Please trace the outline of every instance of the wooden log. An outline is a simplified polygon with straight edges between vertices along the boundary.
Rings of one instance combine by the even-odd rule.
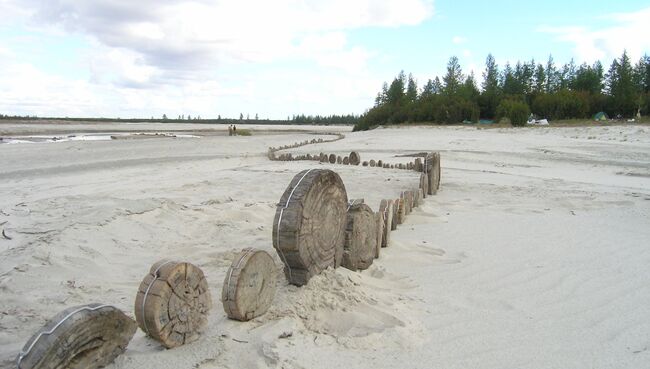
[[[18,369],[62,369],[66,368],[77,369],[91,369],[103,367],[113,362],[116,357],[123,353],[137,329],[136,322],[127,316],[120,310],[112,306],[97,303],[66,308],[51,319],[28,340],[19,354],[16,361]]]
[[[336,155],[334,154],[330,154],[329,157],[329,163],[331,164],[335,164],[336,162]]]
[[[419,158],[419,157],[415,159],[414,165],[414,169],[419,172],[422,172],[423,170],[422,158]]]
[[[349,161],[350,165],[359,165],[361,161],[359,153],[355,151],[352,151],[349,155]]]
[[[372,263],[375,257],[377,245],[377,222],[375,214],[367,204],[351,202],[348,208],[347,215],[347,221],[342,266],[354,271],[367,269]]]
[[[401,224],[405,221],[406,215],[406,206],[405,202],[404,193],[402,193],[399,199],[396,200],[397,212],[397,224]]]
[[[419,188],[417,192],[418,193],[419,203],[420,204],[422,204],[424,197],[424,192],[422,188]]]
[[[375,258],[379,258],[381,249],[383,243],[384,229],[384,213],[380,211],[375,213],[376,225],[375,231],[376,231],[375,255]]]
[[[437,194],[436,193],[439,188],[440,176],[440,156],[438,152],[433,152],[428,154],[426,158],[427,162],[428,188],[428,194],[431,195]]]
[[[321,152],[319,155],[319,162],[324,163],[328,161],[328,156],[324,153]]]
[[[149,274],[145,276],[138,289],[135,302],[135,315],[138,325],[144,332],[167,348],[177,347],[194,341],[199,338],[201,330],[206,326],[212,303],[207,281],[201,269],[191,263],[168,260],[161,260],[151,266]]]
[[[273,223],[273,244],[285,266],[285,274],[291,284],[301,286],[307,283],[310,278],[328,267],[338,267],[341,261],[345,239],[347,204],[347,195],[344,184],[338,174],[330,170],[309,169],[298,173],[292,180],[279,201]]]
[[[345,165],[349,165],[349,159],[347,156],[343,158],[343,164]]]
[[[415,208],[419,206],[420,202],[420,189],[418,188],[419,189],[415,189],[411,192],[413,192],[413,208]]]
[[[363,161],[362,164],[362,166],[367,167],[369,165],[368,161]]]
[[[376,163],[374,159],[371,159],[369,162],[369,166],[371,167],[375,167],[376,165]]]
[[[341,156],[337,156],[337,164],[342,164],[342,160],[343,160]]]
[[[423,194],[422,199],[426,198],[428,190],[428,177],[426,173],[421,173],[419,183],[420,190],[421,188],[423,192]]]
[[[395,167],[394,163],[393,165],[392,163],[390,166],[391,169],[394,169]]]
[[[393,207],[393,200],[387,200],[385,199],[380,201],[379,211],[384,214],[384,223],[382,243],[382,247],[388,247],[390,243],[390,236],[391,230],[394,230],[393,225],[393,216],[394,212]]]
[[[378,160],[376,166],[381,168],[382,166],[383,168],[383,162],[382,160]]]
[[[408,190],[403,192],[403,196],[405,201],[405,214],[408,215],[412,212],[413,203],[412,191]]]
[[[276,291],[276,266],[272,258],[267,252],[251,248],[245,248],[235,258],[226,274],[222,290],[222,301],[225,312],[230,319],[242,321],[247,321],[264,314],[272,304]]]
[[[393,200],[393,217],[391,227],[391,231],[392,231],[396,230],[399,223],[398,224],[399,204],[400,201],[398,197],[397,199]]]

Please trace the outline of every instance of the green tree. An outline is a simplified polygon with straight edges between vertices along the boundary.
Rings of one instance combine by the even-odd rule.
[[[637,105],[637,91],[634,82],[634,72],[628,55],[625,50],[620,58],[613,61],[607,74],[607,78],[606,89],[610,96],[610,104],[609,108],[611,113],[628,117],[633,116],[636,111]]]
[[[499,70],[495,60],[491,53],[487,55],[485,69],[482,74],[483,80],[481,87],[482,91],[479,98],[480,114],[482,117],[489,118],[494,118],[496,113],[496,109],[500,102],[501,96],[501,90],[499,84]]]
[[[443,93],[448,96],[453,96],[457,94],[461,85],[463,82],[463,77],[462,70],[459,63],[457,56],[452,56],[449,60],[447,66],[447,70],[446,75],[442,78],[443,84]]]
[[[413,74],[409,74],[408,81],[408,83],[406,93],[406,100],[409,102],[415,102],[417,98],[418,94],[417,89],[417,84],[415,80],[412,75]]]

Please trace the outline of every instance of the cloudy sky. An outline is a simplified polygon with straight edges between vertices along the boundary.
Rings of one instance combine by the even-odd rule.
[[[434,0],[195,0],[0,0],[0,113],[43,116],[138,117],[191,115],[205,117],[238,117],[240,113],[279,120],[293,114],[332,114],[361,113],[371,105],[383,81],[392,79],[401,69],[413,73],[420,83],[443,73],[448,57],[457,55],[466,71],[475,70],[479,77],[487,54],[491,52],[502,66],[506,61],[529,60],[545,61],[550,53],[559,64],[574,58],[577,63],[599,59],[607,64],[625,48],[635,61],[650,49],[650,5],[647,1],[623,0],[548,0],[540,2],[501,0],[484,1]]]

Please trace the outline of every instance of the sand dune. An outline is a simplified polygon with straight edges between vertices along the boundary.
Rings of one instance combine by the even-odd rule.
[[[397,155],[434,150],[442,151],[442,191],[424,201],[391,236],[392,243],[369,270],[359,273],[341,269],[326,271],[301,289],[285,284],[270,235],[276,204],[290,179],[303,168],[330,168],[341,174],[350,198],[363,198],[376,211],[382,198],[395,198],[405,188],[418,186],[416,172],[301,162],[269,162],[265,149],[317,137],[307,132],[268,132],[248,137],[231,137],[203,132],[214,127],[180,125],[168,129],[200,135],[201,139],[151,139],[0,145],[0,226],[11,239],[0,238],[0,367],[10,367],[21,346],[48,318],[66,307],[93,302],[113,303],[131,316],[137,287],[152,263],[164,257],[186,260],[201,266],[209,282],[214,302],[208,329],[198,342],[167,351],[138,331],[127,351],[109,368],[369,368],[650,368],[650,129],[646,126],[498,129],[478,130],[471,127],[417,127],[382,129],[360,133],[345,132],[346,139],[288,150],[295,154],[324,152],[345,155],[357,149],[365,160],[372,158],[397,163],[409,160]],[[224,275],[235,253],[246,246],[268,250],[276,259],[279,291],[268,314],[245,323],[227,320],[218,300]],[[68,127],[30,126],[17,133],[38,131],[79,132],[88,125]],[[122,130],[122,125],[98,125],[94,131]],[[3,136],[17,128],[2,125]]]

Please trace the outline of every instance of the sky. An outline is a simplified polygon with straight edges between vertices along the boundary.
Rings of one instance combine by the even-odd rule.
[[[0,0],[0,114],[42,116],[148,118],[187,116],[207,118],[257,116],[261,119],[282,119],[295,114],[360,114],[371,107],[383,82],[392,80],[401,70],[413,74],[421,88],[427,79],[443,75],[449,57],[457,55],[465,73],[473,71],[480,82],[486,56],[491,52],[500,66],[520,60],[546,62],[550,54],[558,65],[574,59],[576,63],[602,61],[606,67],[626,49],[634,62],[650,51],[650,5],[649,1],[621,0],[476,1],[412,0],[195,0]]]

